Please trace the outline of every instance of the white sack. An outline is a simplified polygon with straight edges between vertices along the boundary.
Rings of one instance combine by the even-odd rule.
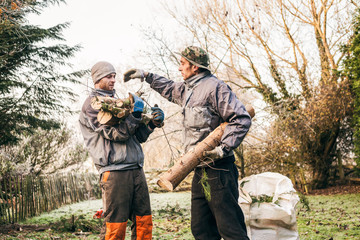
[[[250,240],[297,240],[299,239],[296,222],[296,205],[299,200],[299,198],[290,179],[278,173],[267,172],[256,175],[252,175],[243,179],[239,182],[239,192],[240,194],[238,202],[244,213],[248,233]],[[273,198],[271,202],[253,203],[252,198],[260,199],[260,197],[266,195]]]

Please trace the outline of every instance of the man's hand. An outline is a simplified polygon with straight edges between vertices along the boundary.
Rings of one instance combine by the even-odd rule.
[[[162,127],[163,125],[164,117],[165,117],[164,113],[160,108],[155,105],[156,106],[151,108],[152,112],[153,119],[152,120],[153,124],[157,127]]]
[[[134,102],[134,106],[133,111],[134,113],[138,112],[141,113],[143,112],[144,104],[143,100],[139,97],[132,93],[130,94],[133,96]]]
[[[127,71],[124,74],[124,82],[127,82],[132,79],[136,78],[140,78],[143,83],[145,76],[145,74],[144,70],[140,69],[131,69]]]
[[[215,160],[223,158],[225,154],[223,150],[220,146],[215,147],[213,150],[208,151],[204,151],[203,154],[204,160],[206,160],[206,158],[211,158],[209,159]]]

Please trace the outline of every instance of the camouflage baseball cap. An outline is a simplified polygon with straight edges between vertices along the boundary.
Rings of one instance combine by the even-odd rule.
[[[211,71],[209,67],[209,56],[207,52],[201,48],[199,47],[194,46],[190,46],[186,48],[180,53],[179,54],[187,60],[194,65],[208,70]]]

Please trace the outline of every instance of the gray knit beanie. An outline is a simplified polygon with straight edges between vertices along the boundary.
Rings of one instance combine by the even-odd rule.
[[[91,74],[94,84],[101,79],[106,76],[113,73],[116,73],[115,69],[112,64],[109,63],[104,61],[101,61],[97,63],[91,68]]]

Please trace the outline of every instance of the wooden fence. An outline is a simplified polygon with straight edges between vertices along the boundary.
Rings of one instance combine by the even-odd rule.
[[[0,224],[11,223],[15,223],[30,217],[36,216],[44,212],[47,212],[58,208],[63,205],[90,199],[93,198],[101,198],[101,190],[99,186],[99,179],[98,174],[73,174],[65,174],[42,177],[36,177],[31,175],[25,176],[11,176],[3,177],[0,183]]]

